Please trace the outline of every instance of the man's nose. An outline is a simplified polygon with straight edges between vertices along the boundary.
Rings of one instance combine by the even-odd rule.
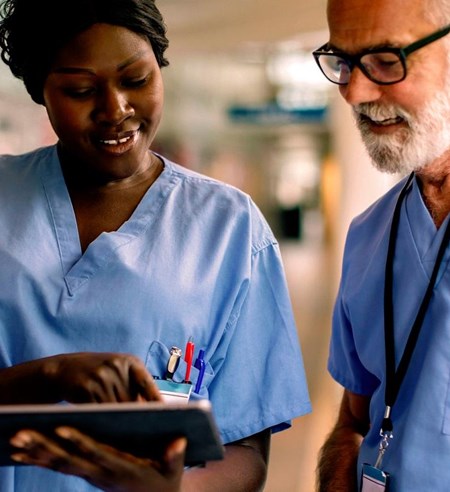
[[[341,95],[346,101],[348,103],[353,106],[363,103],[372,102],[377,100],[381,97],[382,89],[380,85],[372,81],[363,73],[359,67],[354,67],[350,75],[348,84],[339,86]]]

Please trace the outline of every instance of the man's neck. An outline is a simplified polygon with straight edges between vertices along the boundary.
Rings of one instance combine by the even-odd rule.
[[[420,185],[421,193],[425,204],[437,228],[439,228],[447,216],[450,211],[450,160],[447,155],[445,159],[441,159],[431,164],[416,172]]]

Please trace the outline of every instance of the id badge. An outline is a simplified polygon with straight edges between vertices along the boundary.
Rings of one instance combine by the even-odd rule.
[[[363,465],[362,475],[361,492],[388,492],[389,475],[388,473],[368,464]]]

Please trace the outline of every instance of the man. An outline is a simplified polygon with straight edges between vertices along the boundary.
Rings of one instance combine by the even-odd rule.
[[[345,388],[337,422],[322,448],[318,467],[319,491],[363,491],[442,492],[450,489],[450,283],[447,217],[450,207],[450,44],[450,0],[328,0],[329,42],[313,54],[326,77],[338,84],[341,95],[352,107],[359,130],[376,167],[383,171],[406,175],[400,182],[352,222],[346,242],[340,287],[334,310],[329,362],[329,373]]]

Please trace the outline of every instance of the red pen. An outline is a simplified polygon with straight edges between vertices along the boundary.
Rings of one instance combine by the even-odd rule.
[[[186,368],[186,372],[184,382],[190,382],[190,374],[193,361],[194,353],[194,347],[193,337],[191,336],[188,340],[185,350],[185,356],[184,360],[185,360],[187,365]]]

